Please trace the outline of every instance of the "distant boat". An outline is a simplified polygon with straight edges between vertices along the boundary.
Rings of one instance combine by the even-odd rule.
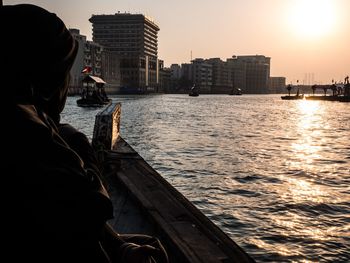
[[[300,95],[294,95],[290,96],[292,95],[281,96],[281,99],[284,100],[297,100],[304,99],[304,94]]]
[[[289,94],[285,96],[281,96],[281,99],[284,100],[295,100],[304,99],[304,94],[300,95],[299,91],[299,87],[296,94],[297,95],[292,95],[292,96],[290,95],[291,85],[288,85],[287,90],[288,88]]]
[[[341,96],[320,96],[314,95],[316,96],[306,96],[305,99],[308,100],[317,100],[332,101],[338,101],[340,97]]]
[[[232,89],[229,94],[230,95],[242,95],[242,90],[239,88],[232,88]]]
[[[344,81],[344,84],[339,84],[333,83],[334,81],[332,80],[333,85],[314,85],[312,86],[313,94],[312,96],[307,96],[306,99],[309,100],[316,100],[331,101],[350,102],[350,87],[349,76],[347,76]],[[324,91],[324,95],[322,96],[318,95],[315,95],[315,90],[317,89],[323,89]],[[333,91],[332,95],[328,96],[327,93],[328,88],[329,89]]]
[[[196,87],[195,86],[194,84],[189,93],[189,96],[199,96],[199,94]]]
[[[77,105],[80,107],[101,107],[107,105],[111,103],[111,99],[108,98],[106,92],[105,94],[104,86],[105,82],[100,78],[96,76],[88,75],[82,80],[83,86],[82,92],[81,94],[81,98],[77,100]]]

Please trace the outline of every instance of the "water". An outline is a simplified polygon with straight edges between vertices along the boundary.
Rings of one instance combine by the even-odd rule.
[[[275,95],[247,95],[239,96],[217,95],[202,95],[198,97],[190,97],[186,95],[156,95],[154,96],[142,96],[116,97],[112,100],[122,102],[121,135],[164,177],[190,200],[205,214],[253,257],[257,262],[350,262],[350,103],[320,101],[284,101]],[[95,115],[101,109],[86,109],[77,107],[75,103],[76,98],[69,97],[62,121],[69,121],[89,135],[91,139]]]

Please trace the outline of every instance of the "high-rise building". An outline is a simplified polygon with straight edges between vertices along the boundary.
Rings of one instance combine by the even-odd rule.
[[[119,13],[112,15],[94,15],[88,20],[92,23],[93,37],[93,41],[98,43],[103,46],[105,50],[113,53],[119,57],[120,61],[120,78],[121,90],[127,92],[157,91],[159,83],[159,73],[160,63],[158,60],[158,41],[157,36],[159,28],[151,19],[141,14]]]

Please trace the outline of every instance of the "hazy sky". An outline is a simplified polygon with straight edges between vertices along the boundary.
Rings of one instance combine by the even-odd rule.
[[[271,76],[287,76],[287,83],[296,82],[308,84],[313,78],[315,82],[330,83],[332,79],[336,81],[342,81],[346,75],[350,75],[350,0],[98,0],[94,1],[82,0],[61,0],[53,1],[45,0],[20,1],[3,0],[5,4],[30,3],[38,5],[56,13],[66,23],[67,27],[77,28],[91,40],[91,24],[88,20],[92,14],[113,14],[119,11],[145,14],[153,18],[160,28],[158,41],[159,47],[159,58],[164,60],[166,66],[176,63],[188,63],[191,58],[206,58],[219,57],[224,60],[234,55],[263,55],[271,57]]]

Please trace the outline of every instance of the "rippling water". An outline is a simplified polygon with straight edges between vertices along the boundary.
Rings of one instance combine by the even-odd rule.
[[[145,96],[114,97],[113,100],[122,102],[121,135],[161,174],[242,247],[258,262],[350,262],[350,103],[321,101],[282,101],[279,96],[265,95],[247,95],[239,96],[217,95],[202,95],[198,97],[190,97],[186,95],[157,95]],[[77,107],[75,103],[76,98],[70,96],[62,120],[71,122],[91,137],[95,115],[101,109],[86,109]]]

